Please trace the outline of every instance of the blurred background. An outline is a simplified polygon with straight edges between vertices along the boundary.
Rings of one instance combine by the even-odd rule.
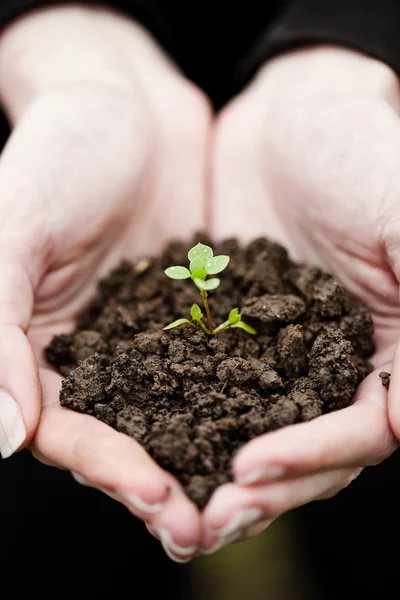
[[[10,459],[0,462],[0,525],[0,567],[2,590],[16,595],[86,593],[93,597],[129,595],[133,597],[196,600],[328,600],[376,595],[380,598],[396,597],[390,589],[398,586],[400,523],[400,456],[398,452],[379,466],[365,469],[359,478],[333,499],[313,503],[284,515],[257,537],[184,565],[175,564],[166,557],[158,542],[148,533],[143,524],[123,507],[99,492],[79,486],[69,473],[39,464],[26,450]]]

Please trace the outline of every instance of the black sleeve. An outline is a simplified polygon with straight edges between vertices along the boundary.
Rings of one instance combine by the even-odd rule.
[[[243,60],[237,72],[237,85],[244,84],[264,62],[282,52],[310,44],[321,43],[334,43],[362,52],[386,63],[400,75],[400,0],[292,0],[286,2],[286,6],[275,21],[267,27],[258,39],[249,54]]]

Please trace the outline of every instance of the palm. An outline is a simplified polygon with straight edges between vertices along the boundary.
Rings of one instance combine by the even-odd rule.
[[[48,104],[37,106],[15,131],[4,160],[13,164],[15,170],[19,168],[19,140],[28,140],[32,153],[40,145],[41,153],[37,161],[30,164],[28,172],[21,167],[25,181],[32,182],[38,191],[37,210],[45,214],[40,223],[40,232],[36,232],[35,243],[38,253],[45,247],[47,254],[35,293],[35,301],[29,334],[40,359],[43,347],[53,335],[71,328],[78,314],[91,296],[98,279],[123,258],[133,259],[139,255],[158,252],[166,241],[177,234],[173,217],[179,210],[188,225],[189,232],[202,225],[203,210],[200,184],[195,192],[191,189],[190,214],[184,215],[186,203],[182,202],[186,189],[177,189],[174,181],[167,184],[161,192],[158,182],[163,176],[159,164],[165,165],[166,159],[162,154],[167,153],[170,162],[179,133],[175,129],[175,138],[158,140],[160,147],[151,145],[146,120],[152,118],[137,99],[134,107],[130,94],[122,90],[100,89],[96,86],[84,86],[54,99],[51,106],[53,118],[47,116],[44,128],[41,113],[49,108]],[[179,161],[184,173],[176,173],[177,179],[181,175],[196,181],[197,164],[188,175],[186,163]],[[200,160],[202,148],[185,149]],[[161,203],[165,197],[168,201],[168,213]],[[52,224],[51,240],[45,237]],[[71,133],[73,122],[76,133]],[[29,152],[25,142],[24,152]]]
[[[392,357],[394,344],[400,339],[400,318],[398,274],[393,270],[396,260],[393,252],[389,257],[392,230],[385,226],[391,217],[397,164],[395,148],[400,146],[400,123],[387,102],[366,98],[360,111],[360,100],[318,98],[296,106],[291,103],[267,107],[260,99],[260,90],[254,90],[233,103],[220,118],[217,146],[217,165],[214,230],[216,235],[239,234],[248,238],[265,233],[287,246],[294,259],[318,265],[337,276],[351,293],[366,304],[374,317],[376,346],[375,365],[380,367]],[[233,136],[242,140],[239,150],[230,151]],[[261,135],[256,123],[271,123]],[[230,219],[222,218],[227,212],[229,201],[229,209]],[[246,198],[245,209],[241,208],[242,198]]]

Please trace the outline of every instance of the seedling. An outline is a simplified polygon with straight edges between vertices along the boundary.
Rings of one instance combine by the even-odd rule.
[[[181,318],[166,326],[164,330],[175,328],[183,324],[188,324],[197,329],[202,329],[207,335],[214,335],[228,328],[240,328],[253,335],[256,334],[256,330],[243,321],[238,308],[234,308],[230,312],[227,320],[215,328],[213,322],[211,315],[208,300],[208,292],[216,290],[220,284],[220,279],[215,277],[207,279],[208,275],[216,275],[223,271],[229,263],[230,257],[225,255],[215,256],[211,247],[199,243],[189,250],[188,257],[190,263],[188,268],[181,266],[172,266],[165,270],[165,274],[172,279],[191,279],[200,291],[205,311],[205,322],[203,312],[198,304],[193,304],[190,313],[192,320]]]

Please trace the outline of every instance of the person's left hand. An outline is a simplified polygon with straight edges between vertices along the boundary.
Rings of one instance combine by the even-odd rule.
[[[177,232],[177,223],[185,222],[185,236],[205,226],[205,161],[211,119],[209,103],[202,93],[181,75],[151,36],[139,25],[102,7],[59,6],[27,14],[0,34],[0,100],[12,123],[12,132],[0,157],[0,449],[4,459],[25,445],[40,461],[72,472],[77,482],[100,489],[122,503],[133,515],[151,524],[161,539],[164,549],[175,561],[186,562],[197,550],[201,529],[200,513],[173,475],[160,468],[138,442],[94,418],[60,407],[59,394],[62,378],[45,360],[44,350],[54,335],[72,330],[77,317],[92,296],[99,280],[123,259],[133,260],[158,252]]]
[[[390,371],[395,347],[400,338],[400,311],[399,302],[400,260],[399,185],[400,126],[399,117],[400,97],[397,77],[385,65],[354,52],[326,47],[293,52],[271,61],[259,74],[251,85],[222,112],[216,131],[212,234],[217,238],[238,235],[247,241],[259,235],[267,235],[288,247],[294,259],[313,263],[336,275],[351,293],[364,301],[374,317],[376,350],[372,360],[376,370],[362,382],[350,407],[254,439],[240,450],[233,461],[234,482],[221,486],[213,495],[203,514],[203,548],[211,551],[260,532],[279,515],[308,502],[333,496],[358,476],[363,467],[379,463],[399,447],[390,425],[400,438],[400,410],[396,402],[400,383],[400,351],[396,355],[389,396],[391,426],[389,422],[387,393],[378,375],[381,370]]]

